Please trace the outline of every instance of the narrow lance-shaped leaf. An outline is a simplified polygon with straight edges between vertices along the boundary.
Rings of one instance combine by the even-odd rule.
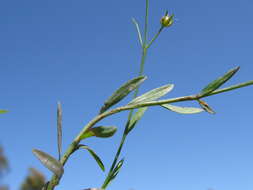
[[[240,68],[241,67],[237,67],[233,69],[232,69],[226,73],[226,74],[219,78],[215,80],[210,83],[204,88],[202,90],[200,94],[198,95],[200,96],[204,96],[209,94],[217,89],[223,84],[231,78]]]
[[[59,161],[61,157],[62,147],[62,108],[60,102],[58,102],[57,111],[57,141],[58,147]]]
[[[161,105],[161,106],[171,111],[182,114],[194,114],[199,113],[204,111],[204,110],[200,108],[190,107],[182,107],[169,104],[165,104]]]
[[[3,114],[9,112],[6,110],[0,110],[0,114]]]
[[[143,95],[137,97],[131,101],[128,105],[132,105],[146,102],[152,101],[157,99],[163,96],[172,90],[174,86],[173,84],[169,84],[164,86],[163,86],[152,90],[148,92],[143,94]]]
[[[215,112],[205,101],[201,100],[197,100],[202,108],[207,112],[211,114],[215,114]]]
[[[110,179],[108,180],[106,184],[102,185],[105,186],[107,186],[110,182],[111,184],[111,182],[118,174],[124,162],[124,159],[121,159],[117,164],[114,169],[110,175]]]
[[[129,81],[124,84],[117,90],[113,93],[111,97],[108,98],[105,102],[103,107],[101,108],[100,113],[102,113],[108,109],[112,106],[116,104],[129,94],[130,92],[134,90],[142,83],[143,83],[145,79],[146,81],[146,77],[145,76],[142,76],[135,78]]]
[[[214,91],[210,94],[208,95],[212,95],[222,93],[229,91],[230,91],[241,88],[246,87],[252,85],[253,85],[253,80],[251,80],[249,81],[233,85],[225,88],[219,89],[218,89]]]
[[[132,20],[136,28],[138,34],[138,38],[141,45],[142,47],[143,45],[142,36],[140,30],[138,22],[133,18],[132,19]]]
[[[85,145],[81,145],[80,144],[79,149],[81,148],[85,149],[90,153],[97,163],[103,172],[104,170],[105,172],[105,168],[103,163],[97,154],[91,149],[87,146]]]
[[[124,159],[121,159],[115,167],[113,171],[111,176],[111,180],[110,181],[114,179],[118,174],[124,162]]]
[[[128,134],[135,126],[140,119],[141,119],[148,107],[141,107],[143,108],[139,108],[135,113],[131,119],[127,124],[127,128],[126,130]]]
[[[60,178],[61,178],[62,175],[64,171],[62,164],[57,160],[48,154],[42,151],[35,149],[33,149],[33,152],[36,157],[41,161],[41,163],[51,171]]]
[[[100,127],[95,127],[90,129],[86,132],[83,134],[82,134],[80,139],[83,139],[94,136],[102,138],[107,138],[112,136],[116,133],[117,129],[117,127],[113,126],[98,126]]]

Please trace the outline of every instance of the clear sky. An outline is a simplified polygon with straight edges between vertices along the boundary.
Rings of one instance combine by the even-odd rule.
[[[0,140],[10,161],[11,171],[3,181],[9,184],[12,190],[17,190],[27,173],[29,167],[37,168],[50,178],[51,174],[33,155],[31,151],[35,147],[57,157],[56,132],[56,111],[57,101],[61,101],[63,109],[63,147],[65,151],[69,144],[87,122],[95,116],[106,98],[123,83],[137,75],[140,61],[140,49],[135,28],[131,21],[132,16],[143,24],[145,9],[145,0],[130,0],[126,1],[110,0],[106,1],[28,0],[9,0],[0,2],[0,73],[1,79],[0,108],[8,109],[10,113],[0,116]],[[180,190],[206,190],[210,188],[217,190],[253,190],[253,100],[253,86],[242,89],[210,97],[205,99],[218,114],[212,115],[205,113],[193,115],[180,115],[158,107],[150,108],[139,124],[129,136],[125,145],[122,156],[126,159],[122,171],[107,190],[163,190],[167,189]],[[241,70],[225,86],[253,79],[253,27],[252,23],[253,13],[253,2],[249,0],[203,0],[180,0],[174,1],[150,0],[149,40],[160,27],[159,20],[166,10],[175,14],[176,22],[172,27],[164,31],[149,51],[145,68],[145,74],[148,78],[141,88],[142,92],[170,83],[175,84],[174,90],[165,98],[194,94],[211,81],[233,67],[241,66]],[[60,185],[55,189],[74,190],[100,186],[106,174],[102,172],[87,152],[81,150],[71,157],[65,168],[65,174]],[[116,125],[119,129],[116,135],[109,139],[90,139],[83,143],[93,148],[102,158],[108,171],[122,133],[127,114],[124,112],[104,120],[98,124],[105,125]],[[195,102],[180,104],[198,106]],[[121,103],[123,104],[130,100],[131,96]]]

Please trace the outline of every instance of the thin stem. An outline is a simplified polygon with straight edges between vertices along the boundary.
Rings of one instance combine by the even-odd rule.
[[[136,26],[139,38],[139,40],[142,46],[142,54],[141,59],[140,68],[138,76],[144,75],[143,74],[144,70],[144,66],[146,58],[147,52],[146,44],[147,42],[148,24],[148,14],[149,4],[149,0],[146,0],[145,20],[144,35],[144,41],[142,42],[141,34],[140,33],[139,26],[135,19],[133,19],[133,21]],[[105,190],[108,185],[110,180],[111,180],[111,176],[117,162],[123,146],[125,142],[127,135],[128,135],[127,130],[128,125],[130,120],[131,120],[133,113],[134,110],[133,109],[129,111],[127,123],[126,123],[124,132],[121,139],[120,144],[117,151],[111,166],[106,178],[101,188]],[[139,91],[139,87],[135,90],[134,94],[133,99],[137,97]]]
[[[127,129],[126,131],[129,121],[131,120],[133,113],[133,109],[129,111],[128,118],[126,125],[125,124],[125,129],[121,139],[120,144],[118,148],[117,152],[115,156],[112,164],[105,180],[101,188],[103,189],[107,189],[106,188],[109,183],[108,182],[110,179],[114,168],[117,163],[118,159],[127,136]],[[145,60],[146,60],[147,51],[145,47],[143,47],[141,61],[140,67],[139,76],[143,75],[144,69]],[[137,97],[139,89],[139,87],[135,90],[133,98]]]
[[[221,93],[233,90],[244,87],[248,86],[253,84],[253,80],[252,80],[242,83],[230,86],[226,88],[218,89],[214,91],[210,94],[206,95],[205,97]]]
[[[144,67],[146,59],[147,53],[147,49],[144,47],[142,51],[142,55],[141,60],[140,68],[138,76],[139,76],[143,75],[144,71]],[[137,97],[139,91],[139,87],[137,87],[134,93],[133,99]],[[132,116],[133,112],[133,110],[131,110],[128,116],[128,120],[130,120]]]
[[[146,4],[145,19],[144,34],[144,38],[143,47],[146,46],[147,40],[148,26],[148,17],[149,11],[148,13],[149,5],[149,0],[146,0]]]
[[[146,47],[148,49],[150,47],[160,34],[164,28],[162,25],[160,29],[159,29],[157,33]]]
[[[180,97],[169,99],[157,101],[154,101],[142,103],[132,105],[128,105],[116,108],[105,112],[97,116],[90,121],[81,131],[70,146],[69,147],[61,159],[60,162],[64,165],[67,161],[70,156],[75,150],[78,144],[81,140],[81,138],[82,134],[86,132],[98,122],[104,118],[117,113],[124,111],[138,108],[143,107],[154,106],[171,103],[186,101],[191,101],[198,100],[198,99],[210,96],[225,92],[244,87],[251,85],[253,85],[253,80],[246,82],[235,85],[225,88],[217,90],[214,91],[207,95],[201,96],[199,94],[187,96]],[[47,190],[53,190],[56,185],[58,185],[60,179],[59,179],[55,176],[53,176],[47,188]]]
[[[109,183],[108,182],[110,181],[113,170],[115,168],[115,164],[116,165],[120,154],[124,143],[126,139],[127,134],[124,132],[119,146],[116,154],[110,169],[106,178],[101,188],[103,189],[107,189],[106,188]]]
[[[233,86],[217,90],[214,91],[207,95],[201,96],[197,95],[199,94],[193,95],[185,96],[174,98],[156,101],[153,101],[130,105],[128,105],[116,108],[105,112],[97,116],[87,124],[75,139],[75,143],[76,142],[80,141],[82,134],[86,132],[88,130],[98,122],[104,118],[117,113],[124,111],[138,108],[151,106],[155,106],[159,105],[172,103],[186,101],[190,101],[195,100],[206,97],[221,93],[225,92],[239,88],[244,87],[251,85],[253,85],[253,80],[247,82],[238,84]],[[63,158],[61,159],[64,159],[64,155]]]

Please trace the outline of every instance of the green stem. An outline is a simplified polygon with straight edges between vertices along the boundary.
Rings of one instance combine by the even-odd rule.
[[[143,49],[146,45],[147,40],[148,28],[148,18],[149,10],[148,12],[149,8],[149,0],[146,0],[146,4],[145,17],[145,21],[144,32],[144,36]]]
[[[210,96],[225,92],[244,87],[251,85],[253,85],[253,80],[246,82],[235,85],[225,88],[216,90],[207,95],[201,96],[199,94],[193,95],[174,98],[164,100],[141,103],[133,105],[128,105],[116,108],[105,112],[97,116],[90,121],[81,131],[70,146],[69,147],[61,159],[60,162],[64,165],[67,161],[70,156],[75,150],[78,144],[81,140],[81,138],[82,134],[86,132],[98,122],[104,118],[109,116],[123,111],[130,110],[143,107],[154,106],[165,104],[180,102],[187,101],[191,101],[198,100],[198,99]],[[56,176],[53,176],[47,188],[47,190],[53,190],[55,186],[59,183],[60,178],[59,180]]]
[[[106,178],[104,181],[104,182],[101,188],[104,190],[105,188],[106,190],[107,184],[108,186],[110,179],[111,181],[111,176],[115,166],[116,165],[120,154],[124,143],[126,139],[127,134],[124,132],[119,146],[116,154],[114,158],[113,162]]]
[[[134,110],[132,108],[129,113],[127,122],[125,126],[125,129],[123,134],[118,148],[111,166],[109,171],[107,175],[101,188],[104,189],[106,189],[111,179],[112,173],[118,160],[121,153],[122,148],[125,142],[126,138],[128,134],[127,132],[127,128],[128,124],[132,117],[133,113]],[[134,22],[137,28],[137,31],[139,35],[139,39],[142,46],[142,54],[141,59],[140,68],[138,76],[139,76],[143,75],[144,69],[145,59],[146,61],[147,50],[146,46],[147,42],[148,24],[148,14],[149,4],[149,0],[146,0],[145,20],[144,35],[144,39],[143,43],[140,39],[141,39],[138,23],[134,20]],[[137,97],[139,91],[139,87],[135,90],[134,94],[133,99]]]
[[[150,47],[160,34],[164,28],[162,25],[160,29],[159,29],[157,33],[146,47],[148,49]]]
[[[148,50],[144,47],[142,51],[142,55],[141,60],[140,68],[138,76],[142,76],[144,72],[144,67],[146,59],[147,51]],[[137,88],[136,89],[134,93],[133,99],[137,97],[139,91],[139,87]],[[131,110],[128,116],[128,122],[131,118],[133,113],[133,110]]]
[[[128,118],[127,122],[125,126],[125,130],[122,136],[118,149],[116,153],[113,161],[109,171],[105,180],[101,188],[104,189],[106,189],[107,185],[108,185],[111,178],[112,173],[115,166],[116,165],[120,154],[123,146],[125,142],[127,135],[127,126],[132,117],[133,113],[133,109],[129,111]],[[140,67],[139,76],[143,75],[144,69],[145,59],[146,61],[147,49],[144,47],[143,46],[141,61]],[[137,97],[139,89],[139,87],[135,90],[133,98]]]
[[[65,164],[70,156],[76,149],[80,141],[74,140],[68,148],[64,155],[62,157],[60,161],[62,165],[66,165]],[[50,181],[47,187],[47,190],[53,190],[55,186],[57,186],[59,184],[60,178],[59,178],[55,175],[54,174]]]
[[[253,80],[247,82],[231,86],[231,87],[224,88],[222,89],[216,90],[207,95],[201,96],[197,95],[199,94],[193,95],[185,96],[174,98],[156,101],[153,101],[130,105],[128,105],[116,108],[105,112],[97,116],[93,119],[86,125],[75,139],[75,142],[80,141],[82,134],[86,132],[93,126],[98,122],[104,118],[117,113],[124,111],[138,108],[151,106],[155,106],[159,105],[172,103],[186,101],[191,101],[210,96],[221,93],[225,92],[239,88],[244,87],[251,85],[253,85]]]

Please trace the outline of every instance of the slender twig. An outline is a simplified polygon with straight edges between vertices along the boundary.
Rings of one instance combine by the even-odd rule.
[[[148,49],[150,47],[160,34],[164,28],[162,25],[156,34],[150,42],[146,47]]]
[[[149,0],[146,0],[146,4],[145,19],[144,34],[144,41],[143,45],[146,46],[147,41],[148,27],[148,18],[149,10],[148,12],[149,8]]]

